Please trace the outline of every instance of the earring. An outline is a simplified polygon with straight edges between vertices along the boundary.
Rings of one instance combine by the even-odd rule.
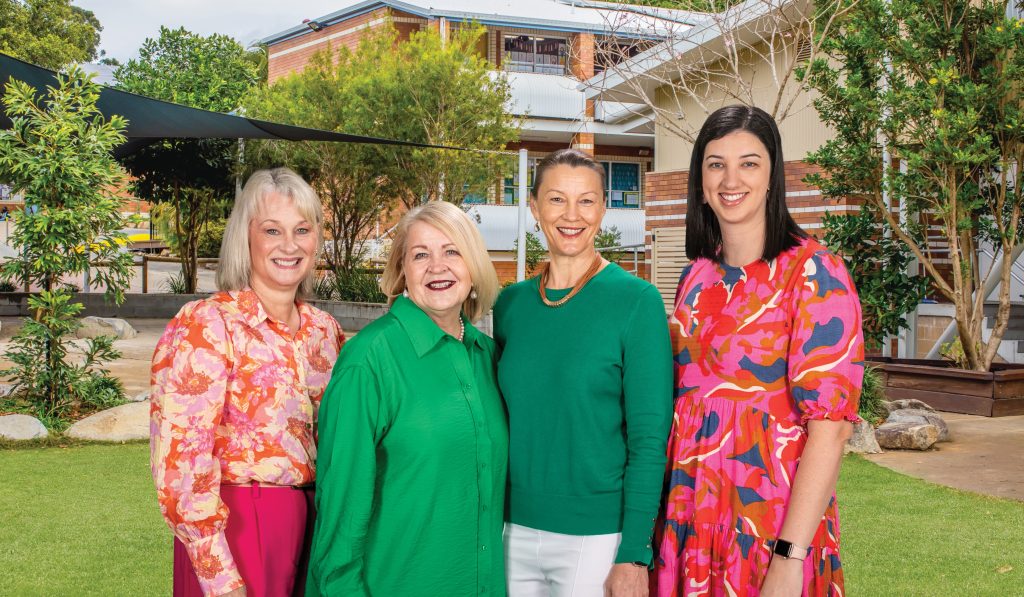
[[[474,287],[470,292],[469,297],[472,299],[478,299],[478,294]]]
[[[403,290],[402,294],[405,298],[409,298],[409,293],[407,288]]]
[[[541,230],[539,223],[535,223],[534,229],[535,227],[535,232],[540,232]]]

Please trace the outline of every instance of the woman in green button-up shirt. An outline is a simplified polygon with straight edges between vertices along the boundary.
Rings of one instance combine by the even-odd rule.
[[[490,309],[498,292],[497,278],[475,225],[460,209],[449,203],[433,202],[410,211],[399,224],[382,281],[382,288],[392,299],[391,310],[344,345],[320,407],[316,503],[318,512],[312,546],[306,595],[440,596],[505,595],[502,532],[508,444],[507,418],[495,379],[495,343],[471,324]]]

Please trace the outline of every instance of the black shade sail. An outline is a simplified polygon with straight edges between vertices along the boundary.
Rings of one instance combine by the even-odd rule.
[[[159,139],[175,138],[274,139],[297,141],[319,141],[369,143],[444,149],[462,149],[456,148],[349,134],[282,124],[208,111],[154,99],[103,86],[96,107],[108,119],[117,113],[129,121],[124,133],[128,140],[114,151],[116,157],[123,157]],[[34,87],[42,95],[48,87],[56,87],[57,80],[54,72],[0,53],[0,92],[11,78],[21,80]],[[6,115],[4,106],[0,103],[0,130],[12,127],[11,119]]]

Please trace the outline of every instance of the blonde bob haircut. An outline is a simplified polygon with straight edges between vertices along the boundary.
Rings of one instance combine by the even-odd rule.
[[[291,198],[298,212],[315,227],[318,241],[314,258],[318,258],[323,242],[323,209],[319,198],[310,185],[288,167],[259,170],[251,175],[236,200],[226,226],[220,252],[219,265],[216,274],[216,282],[218,289],[223,291],[238,290],[249,286],[252,266],[250,257],[249,236],[250,224],[263,209],[268,196],[273,193]],[[298,295],[304,297],[312,296],[316,270],[315,266],[299,286]]]
[[[453,204],[442,201],[433,201],[410,210],[399,222],[388,258],[381,279],[380,288],[389,298],[389,304],[407,288],[403,266],[407,245],[408,232],[414,223],[420,222],[430,225],[444,234],[456,247],[468,268],[476,298],[467,297],[462,306],[462,311],[470,322],[479,321],[492,307],[498,295],[499,285],[495,270],[477,227],[467,214]]]

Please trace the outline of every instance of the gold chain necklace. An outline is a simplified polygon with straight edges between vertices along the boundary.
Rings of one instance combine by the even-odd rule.
[[[596,274],[601,266],[602,260],[600,255],[598,254],[588,269],[570,291],[567,295],[556,301],[551,301],[546,296],[545,290],[547,283],[550,270],[550,262],[544,264],[539,283],[539,292],[541,300],[546,306],[554,308],[562,306],[580,291]]]

